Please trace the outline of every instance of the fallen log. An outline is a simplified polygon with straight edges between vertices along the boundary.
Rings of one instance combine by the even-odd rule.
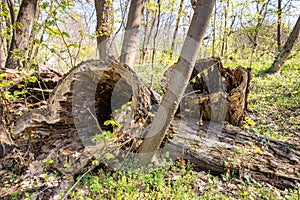
[[[153,105],[158,104],[158,98],[133,71],[129,68],[113,60],[100,61],[98,60],[91,60],[82,63],[66,74],[55,89],[45,105],[24,114],[17,120],[14,131],[18,134],[31,134],[38,138],[39,144],[34,149],[36,157],[39,159],[51,158],[54,162],[52,166],[63,173],[77,174],[90,161],[91,157],[89,147],[93,147],[96,143],[93,139],[94,136],[108,130],[112,130],[113,127],[105,126],[104,122],[112,119],[111,114],[114,110],[121,109],[122,105],[130,102],[130,110],[123,122],[133,131],[134,127],[139,127],[147,121]],[[66,161],[70,167],[66,168]]]
[[[296,183],[300,181],[300,147],[299,145],[276,141],[266,138],[246,133],[239,128],[229,124],[223,125],[205,121],[202,126],[197,125],[197,121],[187,121],[178,118],[173,121],[172,126],[169,131],[169,138],[161,152],[169,152],[171,158],[176,159],[180,158],[188,161],[193,164],[195,170],[205,170],[216,175],[228,173],[243,177],[247,175],[257,181],[263,181],[282,189],[296,187]]]
[[[85,62],[76,67],[60,81],[60,83],[55,89],[46,104],[23,115],[17,120],[15,128],[16,133],[36,135],[39,139],[34,151],[35,157],[39,160],[49,158],[54,162],[50,165],[55,169],[65,174],[76,174],[89,163],[96,153],[113,152],[116,163],[125,159],[117,160],[123,155],[127,155],[135,151],[143,138],[143,133],[148,130],[152,115],[155,111],[155,105],[159,103],[159,99],[132,70],[114,61],[100,61],[94,60]],[[209,122],[204,121],[199,124],[198,117],[190,116],[186,113],[181,113],[180,118],[176,118],[173,122],[168,135],[160,151],[169,153],[171,158],[175,160],[179,158],[189,160],[197,170],[207,170],[214,174],[233,173],[242,176],[246,173],[256,180],[269,182],[280,188],[294,187],[296,182],[299,182],[300,159],[299,146],[286,143],[273,141],[246,133],[239,128],[229,124],[215,123],[213,119]],[[97,145],[93,139],[96,134],[113,129],[118,133],[105,144]],[[111,113],[116,110],[114,119],[122,124],[121,128],[104,126],[103,122],[111,119]],[[245,79],[241,78],[239,83],[243,83],[243,91],[247,90]],[[202,110],[196,97],[195,109]],[[245,101],[246,97],[242,96],[241,100]],[[108,165],[114,163],[107,160]],[[211,102],[212,96],[207,96]]]

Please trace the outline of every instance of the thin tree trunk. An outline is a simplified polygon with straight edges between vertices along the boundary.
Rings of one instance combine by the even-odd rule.
[[[221,55],[223,58],[225,54],[225,50],[226,46],[225,48],[227,41],[227,24],[228,18],[227,20],[228,15],[228,11],[229,1],[225,2],[223,3],[225,3],[224,10],[224,24],[223,35],[221,49]]]
[[[284,63],[290,54],[291,51],[295,43],[298,38],[300,30],[300,14],[295,25],[288,39],[283,47],[281,51],[270,68],[269,67],[268,72],[272,73],[279,72]]]
[[[5,54],[3,45],[4,45],[2,37],[0,39],[0,66],[1,68],[5,67]]]
[[[156,53],[156,42],[158,34],[160,24],[161,14],[161,0],[157,0],[158,7],[157,20],[156,29],[153,40],[152,56],[151,61],[151,68],[152,72],[154,72],[154,65]],[[151,78],[150,87],[154,86],[153,85],[154,74],[152,73]]]
[[[147,132],[146,137],[141,145],[138,150],[139,154],[138,153],[139,162],[142,164],[146,164],[150,162],[157,149],[158,149],[168,129],[181,100],[188,83],[194,67],[195,63],[197,59],[200,48],[201,43],[208,25],[209,21],[215,2],[215,0],[199,0],[197,4],[189,30],[178,61],[174,68],[174,73],[170,80],[167,90],[160,106],[153,121],[149,131]]]
[[[147,49],[146,44],[147,39],[147,35],[149,23],[149,13],[148,9],[146,9],[145,16],[146,16],[145,19],[145,23],[144,28],[145,30],[143,40],[141,53],[140,58],[140,64],[144,64],[145,60],[146,53]]]
[[[173,36],[171,46],[170,57],[172,60],[173,54],[173,53],[175,49],[176,40],[179,28],[179,26],[182,14],[184,0],[181,0],[180,3],[177,17],[176,22],[176,24]]]
[[[120,62],[127,65],[132,68],[134,64],[135,60],[136,51],[138,43],[138,38],[140,31],[140,27],[142,23],[143,11],[145,4],[145,0],[131,0],[130,8],[126,27],[125,32],[121,54]]]
[[[216,34],[216,22],[217,8],[215,3],[214,9],[214,13],[213,26],[213,34],[212,49],[212,55],[214,58],[215,54],[215,48]]]
[[[150,30],[147,38],[146,41],[145,48],[146,46],[145,51],[145,52],[144,59],[145,59],[148,49],[148,47],[150,43],[151,38],[155,25],[155,24],[157,20],[157,14],[155,10],[154,15],[154,17],[152,21]]]
[[[12,0],[6,0],[7,4],[7,6],[9,10],[10,20],[7,15],[6,17],[5,15],[6,21],[6,26],[8,27],[6,27],[8,31],[8,35],[13,36],[13,32],[14,32],[16,31],[12,29],[12,25],[15,24],[15,16],[14,5]],[[10,41],[8,36],[6,39],[7,48],[8,52],[10,48],[11,39]]]
[[[256,13],[258,17],[256,25],[254,30],[254,34],[253,39],[249,34],[248,36],[249,40],[253,43],[253,45],[251,53],[250,63],[249,68],[253,67],[252,66],[253,60],[253,56],[255,55],[257,48],[258,45],[257,40],[259,32],[267,13],[267,8],[270,1],[270,0],[266,1],[268,2],[263,2],[261,7],[262,8],[258,9],[258,4],[257,7],[257,13]]]
[[[112,44],[114,23],[114,14],[113,1],[111,0],[94,0],[95,4],[97,20],[97,25],[96,29],[97,37],[97,48],[99,55],[99,59],[104,59],[113,54],[112,49]]]
[[[16,26],[14,32],[13,30],[13,35],[12,39],[6,62],[6,68],[16,69],[19,66],[24,67],[24,63],[26,63],[27,55],[29,44],[29,39],[31,34],[35,16],[37,8],[37,4],[38,0],[23,0],[21,4],[17,19],[15,25]],[[23,62],[24,58],[26,60]]]
[[[281,21],[282,13],[281,0],[278,0],[278,4],[277,17],[278,15],[277,24],[277,44],[278,52],[280,52],[281,46]]]
[[[6,60],[4,48],[4,41],[2,36],[1,34],[0,41],[0,67],[3,67],[1,68],[5,67],[5,60]],[[2,28],[3,23],[2,22],[2,18],[0,18],[0,31],[2,31],[2,30],[3,26]]]

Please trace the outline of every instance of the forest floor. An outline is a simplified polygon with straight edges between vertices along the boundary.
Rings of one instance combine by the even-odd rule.
[[[100,165],[92,170],[82,168],[82,174],[75,177],[64,176],[56,171],[50,170],[44,166],[51,163],[31,160],[30,164],[22,164],[22,156],[16,157],[19,152],[14,152],[14,156],[19,160],[10,168],[5,167],[5,160],[1,160],[0,167],[0,199],[123,199],[300,199],[300,183],[297,189],[291,189],[279,190],[270,184],[257,182],[245,173],[243,180],[233,175],[227,174],[219,176],[213,176],[206,172],[195,172],[189,164],[185,165],[170,162],[163,166],[147,173],[138,170],[125,172],[121,171],[113,172]],[[291,59],[286,64],[280,74],[269,75],[263,72],[271,63],[258,62],[253,64],[253,70],[252,89],[249,98],[248,106],[250,111],[246,116],[243,127],[247,132],[264,136],[266,140],[271,139],[300,144],[300,64],[299,59]],[[136,70],[141,77],[148,79],[150,72],[143,71],[138,66]],[[153,83],[158,83],[165,69],[157,68],[155,74],[157,80]],[[30,177],[31,170],[36,168],[41,165],[41,172],[38,176]],[[247,63],[233,63],[229,61],[223,66],[234,66],[241,65],[247,67]],[[75,186],[76,180],[80,180]]]

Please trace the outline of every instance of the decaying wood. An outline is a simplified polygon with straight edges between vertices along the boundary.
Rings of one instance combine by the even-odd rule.
[[[237,176],[243,177],[247,174],[256,181],[263,181],[282,189],[295,187],[296,183],[300,181],[300,146],[298,145],[276,141],[246,133],[239,128],[228,124],[224,125],[216,124],[212,122],[206,122],[201,126],[197,125],[197,121],[178,119],[173,120],[172,126],[169,130],[169,139],[162,151],[169,152],[171,158],[175,159],[181,157],[191,162],[196,170],[206,170],[213,174],[220,174],[229,173],[231,176],[233,172]]]
[[[180,111],[182,114],[187,112],[191,115],[198,116],[200,124],[202,120],[210,120],[218,122],[225,120],[231,124],[237,126],[239,126],[244,116],[244,114],[247,109],[247,96],[250,90],[250,83],[252,76],[251,71],[240,66],[235,69],[224,68],[219,58],[211,58],[198,61],[195,66],[193,73],[190,79],[190,84],[186,91],[186,96],[182,101]],[[164,90],[168,83],[169,78],[173,75],[173,67],[170,67],[165,74],[166,79],[162,84]]]
[[[106,152],[111,152],[117,157],[137,149],[141,141],[143,133],[148,129],[151,122],[151,113],[155,113],[155,105],[159,104],[159,99],[132,70],[114,61],[101,61],[93,60],[82,63],[76,67],[60,81],[59,85],[55,88],[47,102],[37,108],[30,110],[17,119],[15,133],[29,134],[34,135],[38,142],[34,146],[36,160],[51,158],[54,162],[50,166],[63,173],[70,174],[76,174],[89,163],[95,152],[102,154]],[[243,67],[228,71],[224,69],[224,74],[232,78],[221,79],[225,88],[221,88],[221,92],[215,92],[211,94],[195,94],[196,99],[187,94],[183,104],[195,108],[182,107],[180,112],[172,123],[160,152],[169,152],[170,157],[174,160],[180,157],[191,162],[196,170],[206,170],[214,174],[233,173],[242,177],[248,174],[255,180],[268,182],[280,188],[294,187],[296,182],[300,182],[300,146],[271,140],[246,133],[239,128],[230,124],[217,123],[212,120],[208,121],[203,119],[199,126],[199,116],[192,112],[182,112],[186,109],[198,110],[204,107],[204,102],[212,102],[214,98],[218,99],[220,96],[228,101],[241,90],[243,97],[236,97],[236,101],[230,101],[234,106],[240,101],[246,102],[249,84],[249,75]],[[116,108],[115,119],[122,124],[122,128],[115,128],[117,135],[106,144],[95,145],[92,136],[112,127],[103,126],[104,121],[111,119],[111,114]],[[201,79],[197,79],[194,83],[197,90],[208,90],[209,86],[205,89],[205,84],[201,83]],[[227,113],[227,116],[240,116]],[[225,91],[224,96],[218,95]],[[217,86],[213,91],[219,91]],[[245,102],[244,104],[241,110],[245,109]],[[194,91],[193,87],[190,92]]]
[[[111,127],[103,126],[104,121],[111,119],[111,113],[116,109],[120,109],[122,105],[131,102],[130,119],[126,118],[127,123],[133,124],[143,124],[147,119],[152,106],[151,105],[158,103],[156,98],[148,87],[138,78],[136,74],[127,67],[111,60],[105,61],[92,60],[84,62],[71,70],[61,81],[55,89],[45,105],[24,114],[17,120],[15,128],[15,133],[28,133],[38,135],[40,139],[40,159],[47,157],[54,160],[53,166],[61,172],[74,174],[78,172],[89,162],[90,156],[86,150],[95,145],[92,137]],[[64,167],[67,162],[72,167],[66,168]]]
[[[14,143],[13,142],[9,133],[6,127],[6,122],[4,118],[6,112],[5,104],[1,96],[0,99],[0,143],[1,145],[8,144],[10,145]],[[5,152],[5,148],[3,145],[3,149],[1,154],[0,152],[0,158],[4,156]]]
[[[10,83],[10,86],[4,87],[0,87],[0,142],[2,149],[1,153],[0,158],[4,156],[6,152],[5,149],[11,149],[7,147],[12,147],[16,145],[11,136],[12,130],[12,125],[15,121],[20,115],[44,104],[46,99],[48,99],[53,89],[57,84],[58,80],[62,77],[59,74],[51,70],[44,70],[38,73],[33,74],[25,71],[21,71],[13,69],[5,69],[1,68],[1,83]],[[26,93],[20,94],[18,98],[8,98],[3,95],[7,92],[9,92],[12,94],[20,92],[26,90]],[[34,77],[35,76],[37,81],[28,81],[28,77]]]

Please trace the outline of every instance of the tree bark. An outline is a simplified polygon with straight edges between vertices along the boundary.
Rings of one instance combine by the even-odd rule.
[[[280,52],[281,46],[281,25],[282,11],[282,7],[281,2],[282,4],[282,0],[278,0],[277,16],[278,20],[277,18],[277,48],[278,52]]]
[[[97,48],[99,55],[99,59],[104,59],[111,55],[115,54],[112,43],[114,27],[114,14],[113,1],[111,0],[94,0],[95,3],[97,22],[96,32],[97,36]]]
[[[272,73],[279,72],[284,63],[290,54],[291,50],[292,50],[294,45],[298,38],[300,30],[300,14],[295,25],[286,42],[281,51],[276,58],[272,65],[268,70],[269,73]]]
[[[216,3],[214,7],[213,23],[213,30],[212,28],[213,33],[211,34],[213,34],[212,38],[213,36],[212,41],[212,56],[215,56],[215,51],[216,35],[216,22],[217,14],[217,10]]]
[[[224,23],[223,32],[222,36],[223,35],[221,47],[221,54],[220,52],[221,57],[224,57],[224,55],[227,55],[226,47],[227,45],[228,29],[227,25],[228,19],[229,5],[229,1],[227,1],[223,3],[225,4],[223,10],[224,8]]]
[[[198,1],[195,10],[191,24],[184,44],[181,53],[179,60],[174,68],[175,72],[171,78],[167,90],[149,130],[147,133],[145,138],[138,151],[140,153],[139,158],[139,162],[142,164],[148,164],[159,147],[168,129],[185,91],[187,86],[200,50],[200,45],[205,33],[215,2],[214,0],[209,0],[207,1]]]
[[[4,50],[4,42],[2,36],[0,39],[0,67],[3,68],[5,67],[5,62],[6,58]],[[0,29],[1,31],[1,26]]]
[[[126,25],[124,38],[121,53],[120,62],[132,68],[135,62],[136,49],[137,49],[139,33],[140,33],[140,27],[142,23],[143,12],[145,4],[145,0],[131,0],[130,8],[127,21],[127,25]]]
[[[5,66],[8,68],[14,69],[20,66],[24,68],[24,63],[26,63],[27,55],[29,44],[29,40],[33,25],[37,7],[37,0],[23,0],[21,4],[17,19],[15,25],[16,26],[14,32],[13,30],[13,35]],[[25,61],[22,60],[25,59]]]

